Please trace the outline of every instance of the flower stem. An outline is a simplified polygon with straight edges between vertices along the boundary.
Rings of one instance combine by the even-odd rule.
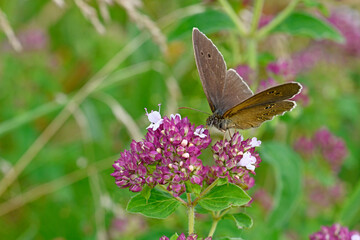
[[[249,38],[248,40],[247,49],[248,63],[251,69],[253,69],[256,73],[257,71],[257,49],[258,41],[254,38]]]
[[[256,0],[255,2],[253,16],[251,26],[250,34],[253,35],[256,31],[258,27],[259,22],[261,15],[264,2],[264,0]]]
[[[219,0],[219,2],[222,6],[225,11],[234,23],[236,26],[240,35],[243,36],[245,36],[247,31],[245,26],[240,20],[238,16],[233,9],[229,3],[225,0]]]
[[[209,232],[208,237],[212,237],[216,229],[218,223],[221,218],[219,218],[219,212],[218,212],[214,215],[213,216],[213,220],[211,228]]]
[[[168,191],[164,185],[156,185],[159,187],[163,190],[168,193],[182,204],[182,205],[187,206],[189,205],[184,201],[184,200],[179,197],[175,197],[170,191]]]
[[[189,235],[193,233],[194,233],[195,217],[194,205],[193,204],[189,204],[188,207],[188,227]]]
[[[267,25],[262,28],[257,32],[256,37],[258,39],[262,39],[265,37],[276,27],[291,14],[296,6],[300,0],[292,0],[285,9],[281,12]]]
[[[193,202],[193,205],[196,206],[197,202],[207,193],[214,187],[216,186],[219,180],[219,178],[218,178],[210,185],[202,192],[200,194]]]

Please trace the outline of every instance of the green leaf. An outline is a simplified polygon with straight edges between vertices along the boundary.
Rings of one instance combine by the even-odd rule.
[[[230,219],[234,221],[236,225],[239,229],[248,228],[252,227],[253,223],[253,221],[251,217],[244,213],[238,213],[234,214],[226,214],[224,217],[224,219]]]
[[[170,240],[174,240],[178,239],[179,235],[177,233],[173,234],[170,238]]]
[[[303,0],[303,2],[305,6],[310,8],[311,7],[317,8],[323,15],[328,16],[329,14],[329,10],[326,6],[326,5],[322,3],[317,0]]]
[[[196,193],[194,194],[199,195],[201,192],[202,187],[197,184],[194,184],[188,181],[186,183],[185,181],[186,188],[186,192],[191,193]]]
[[[203,208],[213,211],[219,211],[227,208],[231,206],[241,206],[247,204],[251,199],[245,191],[241,188],[233,184],[228,184],[215,187],[200,200],[199,203]]]
[[[223,184],[228,184],[229,182],[227,177],[223,178],[219,178],[217,185],[218,186],[225,185]]]
[[[293,213],[299,201],[302,191],[302,160],[297,153],[296,153],[288,146],[275,142],[264,142],[260,150],[260,155],[263,160],[269,163],[273,166],[277,184],[276,183],[276,188],[274,200],[274,206],[268,220],[269,228],[276,228],[280,227],[286,223]]]
[[[147,201],[148,201],[151,195],[151,188],[147,185],[146,184],[141,192],[140,191],[141,196],[143,196],[146,200]]]
[[[358,218],[360,210],[360,203],[359,205],[360,199],[360,181],[359,181],[356,188],[352,193],[349,198],[347,198],[340,213],[340,222],[345,226],[351,226],[357,223],[358,223]]]
[[[317,40],[326,39],[332,40],[340,43],[344,42],[344,38],[338,30],[330,24],[323,20],[315,17],[306,13],[294,12],[274,29],[273,32],[281,32],[293,35],[305,36],[310,37]]]
[[[138,194],[131,198],[127,206],[127,211],[134,213],[140,213],[148,217],[157,218],[166,218],[176,210],[180,204],[177,200],[170,195],[164,192],[159,191],[155,189],[151,189],[151,195],[148,201],[140,194]]]
[[[233,29],[235,26],[231,19],[224,13],[219,11],[213,10],[206,10],[205,12],[199,13],[182,19],[178,25],[168,36],[168,40],[171,41],[181,39],[191,35],[192,33],[192,29],[195,27],[199,28],[203,32],[207,34],[227,29]]]

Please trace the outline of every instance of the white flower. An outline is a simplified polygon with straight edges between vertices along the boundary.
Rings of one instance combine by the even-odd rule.
[[[360,240],[360,235],[359,234],[355,234],[351,236],[351,240]]]
[[[173,114],[170,115],[170,119],[175,119],[176,116],[178,116],[181,120],[181,115],[178,113],[174,114],[176,115]]]
[[[197,128],[194,133],[194,135],[199,136],[200,138],[204,138],[208,135],[204,134],[205,128]]]
[[[161,124],[162,124],[163,120],[161,117],[160,112],[160,103],[159,106],[159,111],[153,111],[152,109],[151,113],[148,113],[146,108],[145,107],[146,115],[148,116],[148,120],[152,123],[147,127],[147,129],[152,128],[154,131],[158,129]]]
[[[252,156],[250,152],[246,152],[243,156],[238,165],[240,166],[244,166],[249,170],[254,171],[255,169],[255,165],[252,165],[256,163],[256,158],[253,156]]]
[[[258,141],[256,137],[253,137],[251,140],[251,142],[249,144],[251,148],[253,147],[257,147],[261,145],[261,141],[259,139]]]

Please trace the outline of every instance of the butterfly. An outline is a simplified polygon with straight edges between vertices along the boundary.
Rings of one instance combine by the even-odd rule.
[[[206,120],[206,126],[214,126],[223,132],[230,128],[245,129],[258,127],[265,121],[273,119],[274,116],[283,114],[287,111],[291,111],[296,105],[295,101],[287,100],[301,92],[302,85],[296,82],[291,82],[275,86],[258,93],[254,94],[246,83],[237,73],[234,69],[227,70],[226,64],[222,55],[210,39],[196,28],[193,28],[193,45],[196,63],[204,91],[213,114]]]

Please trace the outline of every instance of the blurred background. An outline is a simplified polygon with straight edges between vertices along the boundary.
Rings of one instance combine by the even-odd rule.
[[[200,112],[178,109],[178,107],[190,107],[211,113],[198,76],[194,59],[191,37],[192,28],[197,27],[211,38],[224,56],[228,66],[237,70],[254,92],[287,81],[299,81],[305,88],[295,99],[299,105],[295,110],[264,124],[259,128],[240,132],[246,137],[255,136],[264,143],[259,149],[263,162],[255,177],[257,183],[248,193],[255,199],[250,208],[242,209],[254,219],[253,228],[242,230],[225,220],[219,223],[214,240],[224,236],[241,237],[245,239],[306,239],[309,234],[319,230],[321,225],[329,225],[339,222],[355,230],[360,230],[360,182],[360,143],[360,4],[357,0],[339,1],[326,0],[287,1],[271,0],[264,3],[256,30],[265,29],[272,19],[291,5],[299,12],[259,40],[255,48],[251,36],[242,35],[227,8],[231,8],[246,29],[250,29],[255,1],[211,1],[187,0],[181,1],[121,0],[23,1],[0,1],[0,235],[0,239],[157,239],[163,235],[171,236],[175,232],[186,232],[187,224],[184,209],[180,208],[167,219],[152,219],[126,212],[126,205],[133,193],[117,187],[114,182],[112,165],[123,149],[128,149],[132,139],[139,140],[145,135],[148,122],[144,109],[157,110],[161,102],[161,114],[179,113],[197,125],[204,124],[207,116]],[[199,214],[196,229],[201,236],[206,235],[211,225],[211,216]],[[308,14],[319,20],[318,25],[305,25]],[[211,152],[203,154],[204,159],[211,159]]]

